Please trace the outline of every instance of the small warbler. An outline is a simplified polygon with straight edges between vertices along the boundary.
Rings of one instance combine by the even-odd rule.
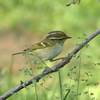
[[[68,37],[64,32],[60,31],[51,31],[53,32],[49,32],[45,39],[41,41],[40,42],[33,45],[29,48],[28,48],[21,52],[13,54],[11,55],[24,54],[27,52],[31,53],[32,51],[34,55],[35,53],[35,56],[41,58],[42,61],[51,60],[49,61],[54,61],[62,58],[59,58],[54,60],[52,59],[59,55],[62,51],[63,49],[63,45],[66,39],[68,39],[72,37]]]

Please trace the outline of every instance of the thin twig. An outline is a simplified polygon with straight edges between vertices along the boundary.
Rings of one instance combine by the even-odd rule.
[[[9,97],[15,93],[19,91],[25,87],[33,83],[33,81],[39,82],[40,79],[46,75],[51,73],[56,72],[61,68],[65,66],[64,65],[68,64],[72,58],[72,56],[82,49],[85,45],[95,37],[100,34],[100,29],[97,30],[97,31],[92,34],[88,37],[86,38],[88,39],[86,39],[80,44],[70,53],[67,55],[66,59],[65,59],[55,66],[52,67],[51,70],[46,69],[42,72],[36,76],[27,81],[22,83],[16,87],[12,89],[0,97],[0,100],[5,100]]]

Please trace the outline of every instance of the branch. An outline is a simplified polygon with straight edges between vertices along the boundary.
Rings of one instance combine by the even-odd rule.
[[[46,75],[50,74],[51,73],[57,72],[60,68],[64,67],[64,65],[68,64],[72,58],[74,54],[75,54],[79,51],[90,41],[95,37],[100,34],[100,29],[97,30],[97,31],[92,34],[88,37],[86,38],[88,39],[86,39],[80,44],[70,53],[66,56],[66,59],[65,59],[58,64],[54,66],[51,68],[49,69],[51,70],[46,69],[42,72],[36,76],[25,82],[21,82],[21,84],[14,88],[9,91],[0,97],[0,100],[5,100],[9,97],[15,93],[19,91],[25,87],[33,83],[34,81],[39,82],[40,79]]]
[[[78,2],[79,5],[81,0],[71,0],[69,4],[65,5],[68,6],[70,6],[72,4],[76,4]]]

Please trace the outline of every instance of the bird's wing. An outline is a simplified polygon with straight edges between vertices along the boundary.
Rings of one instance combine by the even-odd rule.
[[[52,47],[55,45],[55,42],[52,42],[52,40],[44,40],[46,39],[43,40],[40,42],[33,45],[29,48],[26,49],[21,52],[15,53],[11,55],[24,54],[27,52],[25,51],[31,51],[32,50],[33,51],[34,50],[47,48]],[[48,42],[47,43],[47,41],[48,41]]]
[[[50,39],[50,42],[48,39],[48,42],[44,40],[40,42],[33,45],[29,48],[24,50],[25,51],[30,50],[34,50],[41,49],[48,48],[55,45],[55,43],[52,43]]]

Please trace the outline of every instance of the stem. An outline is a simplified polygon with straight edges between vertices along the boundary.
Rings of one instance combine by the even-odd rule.
[[[81,73],[81,65],[82,65],[82,62],[81,61],[82,61],[81,56],[82,56],[82,50],[80,50],[79,70],[78,71],[77,95],[79,93],[79,86],[80,86],[80,73]],[[76,100],[78,100],[78,95],[76,96]],[[83,36],[82,36],[82,41],[83,41]],[[83,35],[83,34],[82,34]]]
[[[38,96],[37,89],[37,82],[34,83],[35,87],[36,100],[38,100]],[[32,68],[32,65],[30,57],[28,56],[29,57],[30,67]],[[34,75],[33,72],[34,73],[32,69],[31,71],[32,71],[32,75],[34,76]]]
[[[68,94],[70,93],[70,89],[69,88],[63,100],[67,100]]]
[[[38,96],[37,89],[37,84],[35,82],[35,90],[36,96],[36,100],[38,100]]]
[[[12,76],[13,72],[12,74],[13,70],[12,72],[13,68],[14,58],[14,56],[11,57],[11,62],[9,72],[8,82],[8,86],[10,86],[11,88],[12,84]]]
[[[88,100],[89,100],[89,84],[88,86]],[[89,74],[88,76],[88,82],[89,80]]]
[[[61,100],[63,100],[62,93],[62,83],[61,78],[61,74],[60,70],[58,70],[59,78],[59,82],[60,90],[60,94]]]
[[[77,95],[79,92],[80,80],[81,67],[81,56],[80,57],[79,68],[78,73],[78,77],[77,90]],[[78,94],[76,97],[76,100],[78,100]],[[80,55],[81,55],[81,51],[80,50]]]

